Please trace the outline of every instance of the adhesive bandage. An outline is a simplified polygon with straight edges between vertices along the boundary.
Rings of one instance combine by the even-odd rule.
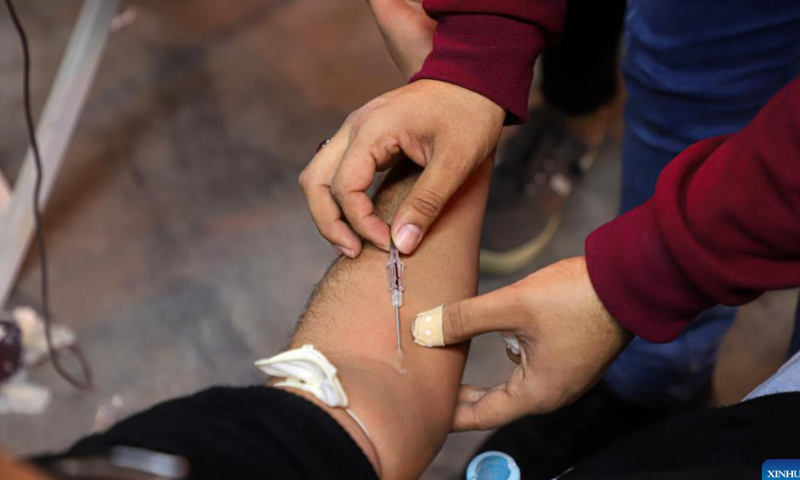
[[[256,361],[255,366],[270,376],[286,378],[275,386],[279,387],[292,387],[310,393],[327,406],[332,407],[348,407],[349,400],[337,376],[337,370],[328,360],[325,356],[312,345],[307,344],[298,349],[290,350],[269,358]]]
[[[412,326],[412,333],[415,343],[428,347],[437,347],[444,346],[443,329],[442,323],[445,304],[439,306],[421,313],[416,316]]]

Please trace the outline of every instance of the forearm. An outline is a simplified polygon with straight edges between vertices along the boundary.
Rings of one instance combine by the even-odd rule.
[[[739,305],[752,300],[765,290],[800,286],[800,139],[800,79],[796,79],[777,94],[746,128],[734,135],[706,140],[688,148],[667,166],[660,176],[655,196],[647,203],[599,229],[588,238],[586,246],[587,263],[594,287],[611,314],[629,330],[651,341],[667,341],[676,337],[699,312],[715,304]]]
[[[508,113],[506,123],[524,123],[528,106],[528,96],[533,75],[533,67],[537,57],[558,35],[563,25],[566,8],[566,0],[479,0],[465,1],[443,0],[428,0],[423,3],[427,13],[438,22],[433,42],[433,49],[420,70],[411,80],[428,79],[449,82],[479,93],[504,108]]]
[[[477,273],[480,229],[489,185],[491,162],[485,162],[451,200],[414,255],[404,257],[406,293],[401,313],[402,354],[397,353],[394,312],[387,289],[386,252],[368,245],[356,260],[341,258],[331,267],[312,298],[291,343],[292,348],[310,342],[326,355],[339,371],[339,376],[350,399],[350,408],[362,419],[371,435],[383,479],[416,478],[433,458],[449,432],[467,349],[466,345],[442,349],[424,349],[414,344],[409,330],[415,314],[443,303],[448,303],[474,295],[477,289]],[[380,216],[389,219],[417,177],[417,169],[408,163],[390,173],[376,197],[376,207]],[[340,410],[331,409],[333,416],[359,439],[358,427]]]

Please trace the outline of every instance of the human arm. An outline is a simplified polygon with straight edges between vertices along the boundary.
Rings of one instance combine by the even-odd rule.
[[[401,310],[403,356],[397,356],[394,313],[386,286],[388,253],[368,245],[356,260],[342,257],[330,268],[314,293],[291,341],[291,348],[311,343],[333,363],[350,399],[350,407],[366,426],[374,441],[369,441],[354,420],[341,409],[323,407],[350,432],[385,479],[417,478],[439,449],[450,429],[467,348],[466,344],[442,350],[427,350],[414,347],[410,333],[410,324],[417,312],[472,296],[476,293],[480,228],[488,190],[492,162],[485,162],[467,181],[453,198],[429,232],[428,239],[413,255],[401,258],[405,265],[405,303]],[[419,169],[407,162],[390,173],[376,197],[376,207],[379,215],[389,219],[419,174]]]
[[[545,413],[571,401],[594,384],[635,333],[650,341],[670,341],[700,312],[717,303],[739,305],[755,299],[765,290],[800,286],[800,78],[781,90],[745,129],[733,135],[710,139],[689,147],[666,167],[659,180],[655,195],[649,202],[598,229],[587,240],[585,257],[564,260],[539,271],[514,285],[449,306],[444,319],[445,344],[452,344],[489,331],[512,331],[520,341],[520,363],[507,382],[492,389],[464,386],[455,420],[455,429],[492,428],[527,413]]]
[[[419,79],[434,79],[458,85],[471,90],[491,99],[507,111],[509,123],[524,123],[528,107],[528,97],[533,75],[533,67],[537,57],[557,36],[563,25],[567,1],[550,0],[426,0],[423,4],[427,14],[437,22],[432,51],[426,59],[420,71],[411,78],[412,82]]]
[[[60,468],[94,468],[96,461],[114,464],[120,446],[175,456],[180,469],[189,468],[194,479],[236,478],[244,480],[271,477],[286,479],[417,479],[441,446],[450,428],[467,348],[466,344],[434,352],[413,348],[408,329],[416,311],[474,295],[477,287],[478,241],[492,165],[487,161],[464,185],[431,231],[430,241],[413,255],[405,258],[405,304],[401,310],[403,355],[397,353],[394,309],[387,288],[386,253],[371,246],[357,259],[339,258],[326,273],[310,299],[289,345],[293,348],[311,344],[333,365],[349,400],[334,409],[307,391],[279,385],[286,370],[273,371],[267,386],[215,387],[184,397],[171,399],[120,421],[106,431],[80,439],[65,452],[38,456],[33,461],[44,469],[55,473]],[[375,198],[381,215],[390,215],[419,173],[408,161],[390,172]],[[143,459],[143,467],[152,465],[148,458],[134,453],[136,463]],[[257,362],[264,369],[269,360]],[[75,465],[74,459],[88,460]]]
[[[405,79],[410,79],[415,73],[419,71],[425,59],[433,48],[433,37],[437,22],[425,13],[421,0],[368,0],[372,12],[389,52]]]
[[[431,53],[410,84],[378,97],[350,115],[326,147],[317,154],[300,177],[313,219],[323,236],[347,256],[356,257],[361,253],[361,237],[384,249],[388,248],[390,235],[403,253],[411,253],[421,241],[449,199],[468,176],[495,149],[503,123],[524,117],[535,58],[560,28],[564,12],[564,0],[510,0],[457,2],[428,1],[424,4],[426,11],[438,21]],[[386,221],[375,215],[374,206],[365,193],[376,173],[394,165],[400,151],[426,170],[391,220],[391,231]],[[408,14],[405,3],[391,3],[387,0],[373,0],[373,11],[394,56],[408,52],[412,59],[398,62],[406,72],[419,62],[421,48],[405,50],[392,47],[407,46],[408,31],[425,31],[424,22],[402,20],[407,29],[392,24],[389,14],[397,9]]]
[[[714,304],[739,305],[752,301],[765,291],[800,286],[800,78],[797,78],[775,95],[747,127],[736,134],[708,139],[686,149],[665,168],[659,179],[654,197],[645,204],[594,232],[586,241],[587,262],[592,282],[606,307],[625,328],[650,341],[663,342],[676,338],[697,314]]]
[[[501,1],[401,0],[369,0],[371,9],[391,56],[405,77],[412,82],[419,79],[435,79],[466,88],[486,97],[507,110],[507,123],[523,123],[527,113],[529,93],[535,61],[547,45],[551,44],[561,30],[566,7],[566,1],[505,0]]]

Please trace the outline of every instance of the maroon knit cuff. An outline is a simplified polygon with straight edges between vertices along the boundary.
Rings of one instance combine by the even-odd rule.
[[[695,287],[684,274],[670,252],[661,234],[652,201],[631,211],[594,231],[587,239],[585,246],[587,267],[591,281],[599,297],[611,314],[624,328],[648,341],[662,343],[674,340],[699,313],[716,303]]]
[[[545,38],[540,28],[533,24],[495,15],[473,14],[448,14],[437,16],[438,24],[434,35],[433,50],[426,59],[420,71],[411,78],[411,82],[421,79],[432,79],[453,83],[478,93],[492,100],[507,111],[506,124],[524,123],[527,114],[529,93],[533,76],[533,68],[536,58],[545,46]]]

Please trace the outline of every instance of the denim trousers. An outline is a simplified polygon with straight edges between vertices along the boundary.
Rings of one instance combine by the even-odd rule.
[[[643,203],[653,195],[657,179],[664,166],[686,147],[702,139],[735,132],[745,126],[775,93],[800,73],[800,0],[629,0],[625,20],[623,69],[628,96],[625,111],[626,130],[622,150],[622,185],[620,214]],[[679,338],[667,344],[655,344],[636,338],[605,375],[605,383],[622,397],[638,405],[661,408],[687,401],[710,383],[721,340],[735,318],[736,309],[729,307],[717,306],[701,314]],[[800,335],[796,326],[792,348],[800,347]]]

